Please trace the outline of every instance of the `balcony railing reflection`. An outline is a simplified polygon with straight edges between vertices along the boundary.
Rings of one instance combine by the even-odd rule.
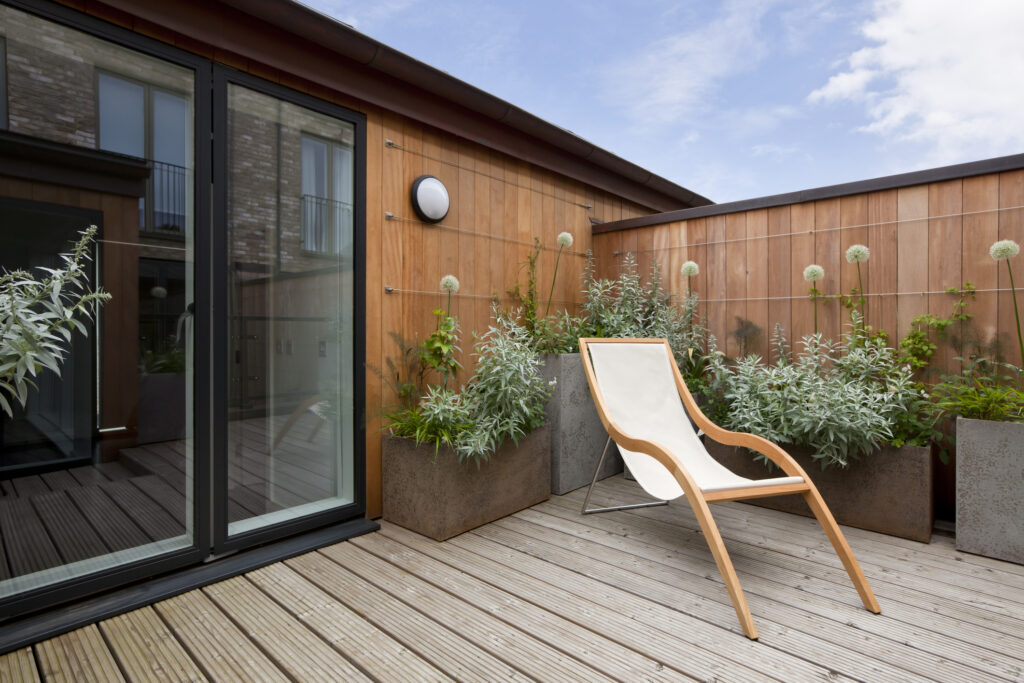
[[[302,195],[301,233],[301,246],[304,251],[331,255],[347,253],[351,249],[353,220],[352,216],[352,204],[310,195]]]
[[[148,197],[152,204],[152,218],[147,220],[144,202],[140,202],[140,224],[146,232],[168,233],[184,235],[186,230],[187,200],[187,190],[189,179],[188,169],[174,164],[156,161],[152,161],[151,190]]]

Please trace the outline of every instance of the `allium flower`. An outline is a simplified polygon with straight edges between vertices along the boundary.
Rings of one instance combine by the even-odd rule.
[[[1013,240],[1008,239],[998,241],[992,244],[989,252],[992,258],[996,260],[1003,260],[1015,257],[1020,251],[1020,246]]]
[[[868,260],[870,253],[867,246],[859,244],[855,244],[848,248],[845,255],[848,262],[854,264],[864,262]]]
[[[691,277],[695,276],[699,274],[699,267],[697,263],[691,260],[684,263],[681,268],[681,272],[684,276]]]
[[[557,244],[562,248],[568,248],[573,245],[574,239],[572,235],[568,232],[561,232],[557,237]]]
[[[825,274],[824,269],[819,265],[813,264],[805,267],[803,274],[805,281],[810,282],[814,282],[822,280]]]
[[[460,285],[459,281],[454,275],[448,274],[443,277],[440,282],[441,290],[449,293],[449,294],[458,292]]]

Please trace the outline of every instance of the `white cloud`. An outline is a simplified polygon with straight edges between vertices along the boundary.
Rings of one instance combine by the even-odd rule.
[[[606,98],[610,103],[625,107],[631,118],[648,123],[652,121],[666,123],[689,118],[699,111],[708,109],[719,85],[728,77],[754,68],[767,52],[758,30],[760,22],[770,4],[753,0],[730,0],[714,20],[698,29],[679,33],[650,43],[644,50],[608,67],[603,75]]]
[[[960,0],[876,0],[871,18],[861,29],[871,44],[850,54],[843,62],[845,68],[808,96],[810,103],[854,102],[862,105],[869,121],[859,129],[891,140],[921,143],[930,147],[925,163],[936,164],[1021,152],[1024,147],[1024,57],[1024,3],[1017,0],[974,0],[968,4]]]
[[[799,152],[798,146],[788,146],[771,143],[754,144],[751,148],[751,152],[753,156],[766,156],[774,159],[780,161]]]

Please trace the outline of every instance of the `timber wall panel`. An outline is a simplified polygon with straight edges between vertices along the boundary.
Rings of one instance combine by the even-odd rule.
[[[854,244],[867,244],[871,256],[862,271],[868,325],[886,331],[895,347],[919,314],[951,315],[956,298],[945,290],[970,281],[979,291],[967,310],[973,317],[965,335],[953,328],[947,340],[939,340],[933,371],[924,379],[933,381],[940,371],[958,371],[958,357],[979,347],[1017,365],[1021,362],[1007,268],[991,259],[987,250],[996,239],[1024,240],[1024,169],[912,186],[895,188],[781,206],[705,216],[677,222],[599,233],[593,238],[599,277],[617,277],[626,252],[633,250],[646,278],[653,260],[676,272],[687,257],[697,262],[702,272],[693,282],[711,331],[726,354],[734,358],[741,349],[735,334],[741,320],[749,320],[762,330],[747,350],[766,356],[775,324],[780,322],[790,343],[814,331],[814,307],[807,295],[810,285],[802,279],[805,266],[816,262],[827,273],[817,288],[830,298],[818,301],[819,332],[834,339],[847,330],[850,318],[837,297],[859,286],[856,266],[845,261],[845,249]],[[669,272],[663,280],[676,296],[686,292],[686,279]],[[1018,269],[1018,297],[1024,277],[1024,260],[1011,262]]]

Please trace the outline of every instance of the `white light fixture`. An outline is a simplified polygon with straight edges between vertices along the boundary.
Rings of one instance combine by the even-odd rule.
[[[411,202],[416,213],[422,221],[429,223],[436,223],[444,219],[449,211],[450,201],[447,189],[439,179],[430,175],[422,175],[415,180],[411,188]]]

